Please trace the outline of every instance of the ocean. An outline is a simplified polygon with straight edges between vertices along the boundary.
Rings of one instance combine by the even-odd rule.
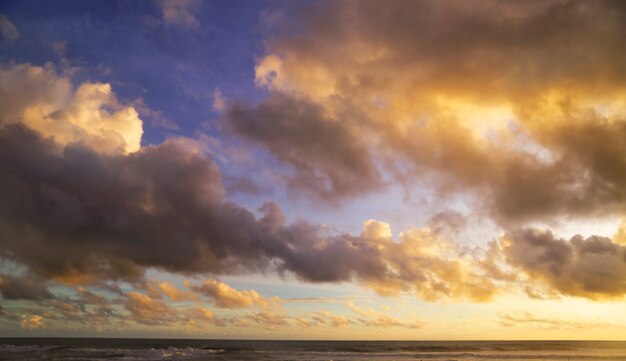
[[[598,341],[267,341],[245,340],[191,340],[169,339],[115,339],[93,338],[1,338],[0,343],[0,360],[13,360],[17,361],[34,360],[185,360],[306,360],[314,361],[343,360],[543,360],[602,360],[606,361],[619,360],[626,360],[626,342]]]

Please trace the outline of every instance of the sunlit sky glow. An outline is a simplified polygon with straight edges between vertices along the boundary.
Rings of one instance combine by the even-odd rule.
[[[626,7],[624,2],[559,0],[537,1],[210,1],[188,0],[130,1],[19,1],[0,3],[0,336],[81,336],[298,339],[626,339]]]

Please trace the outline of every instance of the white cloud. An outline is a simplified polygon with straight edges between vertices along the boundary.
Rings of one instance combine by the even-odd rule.
[[[41,67],[23,64],[0,69],[0,117],[3,123],[22,123],[48,137],[53,138],[55,142],[62,146],[72,143],[82,143],[100,152],[109,153],[118,152],[129,153],[139,150],[143,131],[142,123],[135,108],[119,104],[109,84],[101,83],[83,83],[74,92],[70,79],[65,76],[57,74],[51,66]]]

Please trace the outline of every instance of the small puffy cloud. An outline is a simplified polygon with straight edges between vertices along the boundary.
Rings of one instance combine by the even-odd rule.
[[[193,13],[196,9],[200,6],[201,2],[197,0],[160,0],[159,3],[165,24],[190,29],[195,29],[199,27],[200,23]]]
[[[170,299],[175,302],[184,301],[198,301],[200,297],[191,292],[181,290],[177,288],[172,284],[163,280],[159,285],[160,290]]]
[[[364,222],[364,228],[362,233],[362,237],[377,240],[391,240],[392,234],[390,224],[383,222],[378,221],[371,219]]]
[[[173,323],[177,319],[178,315],[177,310],[162,300],[153,298],[147,295],[136,292],[128,292],[124,306],[129,312],[135,322],[151,325],[156,325]]]
[[[247,319],[259,325],[269,328],[274,328],[278,326],[288,326],[291,319],[291,317],[266,310],[259,311],[254,312],[247,316]]]
[[[212,107],[213,105],[213,110],[220,112],[224,111],[226,108],[226,102],[219,88],[215,88],[213,94],[213,102]]]
[[[24,315],[21,320],[20,323],[21,328],[30,330],[42,328],[45,326],[42,315],[36,315],[28,316]]]
[[[198,285],[189,285],[192,290],[208,297],[214,302],[217,307],[224,308],[246,308],[255,306],[266,307],[273,301],[263,297],[257,292],[253,290],[247,290],[239,291],[222,282],[215,280],[209,279]]]
[[[214,322],[221,322],[215,318],[214,313],[210,310],[206,308],[202,307],[193,307],[186,309],[183,313],[183,321],[185,325],[194,326],[202,326],[203,323]]]
[[[13,42],[18,39],[20,35],[16,27],[12,21],[6,16],[0,14],[0,40],[1,42],[9,44]]]

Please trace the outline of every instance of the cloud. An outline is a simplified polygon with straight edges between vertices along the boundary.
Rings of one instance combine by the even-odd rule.
[[[117,104],[109,85],[85,83],[74,92],[70,80],[48,68],[16,65],[1,70],[2,83],[15,86],[2,88],[0,120],[0,222],[1,256],[27,268],[31,275],[68,284],[92,284],[113,280],[143,282],[147,268],[189,275],[219,275],[246,272],[267,272],[286,273],[308,282],[354,282],[384,295],[411,293],[430,302],[441,298],[486,301],[495,296],[502,284],[519,282],[506,265],[523,268],[538,284],[546,284],[565,294],[589,297],[619,296],[626,291],[622,286],[624,262],[622,246],[602,238],[559,240],[548,234],[528,232],[510,232],[502,251],[494,246],[483,253],[464,250],[445,238],[466,224],[462,215],[451,212],[434,215],[428,227],[408,229],[394,238],[389,223],[367,220],[360,234],[329,232],[325,227],[301,221],[288,224],[278,204],[267,202],[256,213],[227,199],[219,168],[199,141],[187,138],[170,138],[158,145],[139,147],[141,123],[130,108]],[[366,148],[346,125],[326,116],[323,106],[309,102],[303,105],[287,95],[274,95],[266,104],[232,109],[226,121],[239,132],[262,142],[271,152],[295,166],[294,185],[311,172],[319,176],[322,183],[296,185],[315,189],[329,197],[380,186],[378,176],[364,181],[377,171]],[[562,145],[564,158],[586,159],[594,174],[616,184],[622,180],[619,169],[602,168],[601,158],[615,164],[610,152],[621,150],[616,131],[604,132],[605,127],[617,127],[619,123],[596,122],[602,131],[595,132],[587,111],[580,128],[567,128],[572,138],[599,144],[602,137],[603,147],[588,153],[576,152],[565,138],[549,138]],[[248,307],[269,302],[254,291],[237,291],[215,280],[194,286],[222,307]],[[537,197],[552,188],[544,186],[546,172],[528,173],[527,161],[544,168],[537,159],[517,156],[501,164],[522,163],[519,177],[512,177],[512,185],[538,182],[539,186],[519,187],[527,193],[527,202],[541,204],[553,194]],[[169,284],[146,285],[151,298],[162,300],[164,293],[171,301],[194,300],[192,295]],[[124,127],[108,131],[118,121],[128,125],[137,142],[121,135]],[[600,254],[613,264],[609,271],[602,269]],[[284,113],[297,117],[297,126],[288,121]],[[564,178],[570,173],[554,171],[554,176]],[[141,296],[129,301],[140,305]],[[320,134],[320,140],[308,135]]]
[[[95,150],[108,153],[119,152],[129,153],[139,150],[142,133],[142,122],[138,117],[137,111],[132,107],[124,107],[118,103],[109,84],[97,83],[83,83],[74,92],[69,78],[57,75],[55,71],[49,67],[44,68],[20,63],[9,68],[5,67],[0,68],[0,105],[2,109],[0,116],[0,124],[23,124],[62,145],[81,143]]]
[[[595,321],[575,321],[563,319],[538,317],[528,312],[519,312],[515,313],[506,313],[500,315],[500,324],[507,327],[521,327],[556,329],[567,329],[587,331],[599,328],[613,328],[618,326],[613,324],[604,322],[599,320]]]
[[[225,110],[226,108],[226,102],[219,88],[215,87],[213,94],[213,102],[212,106],[214,111],[221,112]]]
[[[23,275],[17,276],[5,274],[0,274],[0,294],[4,300],[31,300],[38,301],[55,298],[54,296],[48,289],[45,284],[45,281],[28,275]]]
[[[390,327],[420,328],[424,326],[423,322],[417,320],[409,321],[401,320],[369,308],[362,308],[348,302],[347,306],[355,313],[360,316],[357,320],[364,325],[377,328]]]
[[[85,283],[110,279],[140,280],[147,267],[182,273],[224,273],[273,269],[294,274],[304,280],[316,282],[356,281],[383,293],[415,290],[420,296],[433,299],[443,296],[488,299],[495,291],[495,287],[472,270],[471,261],[451,258],[453,251],[439,248],[433,234],[416,230],[401,235],[400,242],[392,242],[387,225],[370,220],[361,236],[341,235],[325,236],[320,227],[304,222],[287,225],[277,204],[267,203],[260,209],[262,215],[259,219],[246,209],[225,200],[219,170],[214,162],[203,154],[193,141],[179,138],[169,139],[157,146],[145,147],[133,153],[100,153],[80,144],[59,144],[20,124],[9,124],[0,128],[0,180],[2,196],[0,232],[4,256],[27,266],[36,275],[68,283]],[[211,292],[221,289],[215,284]]]
[[[170,306],[162,300],[153,298],[147,295],[135,292],[128,292],[125,307],[129,312],[135,322],[151,325],[157,325],[174,323],[178,316],[178,313],[176,309]]]
[[[217,215],[222,192],[219,171],[213,162],[201,155],[198,149],[182,140],[170,140],[157,147],[149,147],[130,155],[105,155],[79,145],[69,145],[64,148],[21,125],[13,124],[0,128],[0,146],[3,155],[0,160],[0,181],[3,185],[2,221],[0,228],[3,240],[3,254],[30,266],[34,272],[46,277],[60,277],[70,281],[86,275],[111,279],[141,276],[143,267],[157,266],[176,271],[209,268],[212,251],[219,252],[220,238],[214,239],[216,247],[203,252],[197,237],[203,233],[205,238],[211,233],[208,229],[221,225],[217,219],[228,215]],[[217,224],[190,224],[188,220],[213,216]]]
[[[248,120],[234,125],[234,133],[263,145],[282,162],[295,168],[301,161],[308,168],[296,174],[305,174],[307,181],[323,174],[327,184],[346,178],[360,193],[349,187],[304,187],[317,200],[320,194],[330,199],[348,197],[377,190],[378,174],[369,167],[352,167],[328,160],[326,151],[308,152],[317,143],[335,154],[346,145],[359,152],[342,151],[348,164],[381,164],[398,181],[426,183],[441,195],[460,192],[476,195],[474,207],[506,227],[526,222],[568,216],[578,217],[623,212],[624,191],[621,136],[626,120],[624,97],[623,4],[611,1],[588,2],[572,0],[535,3],[486,1],[480,5],[451,1],[392,2],[384,5],[376,1],[323,2],[310,7],[299,16],[282,19],[286,29],[297,30],[276,34],[266,41],[266,55],[256,65],[256,83],[272,92],[266,101],[234,117]],[[324,129],[338,123],[343,130],[332,137],[321,131],[307,131],[307,141],[285,144],[286,129]],[[342,178],[333,177],[334,169],[343,169]],[[317,116],[299,116],[299,108]],[[235,114],[242,112],[239,105],[232,105]],[[272,111],[279,105],[290,112]]]
[[[308,327],[315,326],[323,326],[336,328],[345,327],[355,323],[354,321],[345,316],[335,314],[329,311],[316,311],[311,314],[309,318],[304,317],[297,320],[303,325]]]
[[[151,119],[151,125],[157,127],[169,130],[179,130],[180,128],[178,124],[163,115],[162,111],[157,111],[150,108],[145,102],[143,98],[138,98],[131,103],[132,107],[136,110],[139,116],[146,118]]]
[[[4,15],[0,15],[0,40],[4,43],[9,44],[17,40],[20,35],[16,27],[12,21],[8,17]]]
[[[195,29],[199,27],[200,23],[193,13],[195,9],[199,7],[201,3],[196,0],[160,0],[159,4],[165,24],[190,29]]]
[[[247,319],[257,324],[262,325],[266,327],[271,329],[280,326],[285,326],[289,325],[290,317],[272,312],[272,311],[263,310],[261,311],[253,312],[247,316]]]
[[[467,224],[467,218],[462,214],[458,212],[449,210],[447,211],[439,212],[431,217],[428,222],[430,228],[436,231],[450,231],[454,233],[457,233],[463,229]]]
[[[500,241],[503,253],[509,263],[527,273],[531,278],[545,284],[563,294],[598,299],[614,297],[623,297],[626,291],[626,246],[613,242],[610,238],[595,236],[584,238],[578,235],[568,241],[554,236],[550,231],[545,231],[532,228],[519,229],[521,230],[507,232]]]
[[[45,325],[43,319],[43,317],[39,315],[28,316],[24,315],[20,323],[21,328],[32,330],[33,329],[43,328]]]
[[[343,235],[321,239],[315,235],[315,231],[310,225],[298,224],[291,227],[299,230],[299,235],[307,235],[308,239],[302,237],[298,238],[291,228],[282,238],[287,240],[285,254],[280,257],[284,263],[283,267],[305,280],[332,282],[352,280],[385,295],[391,295],[403,292],[414,292],[418,297],[429,300],[435,300],[443,297],[464,298],[481,301],[490,299],[496,292],[496,286],[475,268],[474,259],[464,258],[455,250],[454,246],[439,237],[429,229],[411,229],[400,234],[399,239],[395,240],[390,237],[389,225],[371,220],[365,223],[363,232],[359,236]]]
[[[381,189],[382,180],[366,146],[340,119],[327,116],[322,108],[315,104],[283,94],[274,94],[267,102],[254,106],[238,103],[232,106],[227,112],[223,120],[226,128],[248,140],[264,147],[279,160],[289,165],[294,173],[287,176],[287,185],[293,189],[312,193],[332,202],[348,195],[357,195],[375,189]]]
[[[162,292],[171,300],[175,302],[184,301],[199,301],[199,297],[191,292],[180,290],[170,283],[165,281],[159,283],[159,287]]]
[[[190,285],[191,290],[204,295],[212,299],[216,306],[222,308],[246,308],[255,306],[266,307],[273,301],[265,298],[257,292],[253,290],[247,290],[239,291],[222,282],[215,280],[209,279],[204,281],[199,285]]]
[[[384,293],[414,290],[421,296],[434,299],[442,296],[487,299],[495,292],[494,286],[472,270],[471,261],[451,258],[450,250],[439,249],[432,234],[415,230],[402,234],[400,242],[392,242],[388,232],[379,232],[389,226],[369,221],[362,236],[341,235],[325,236],[320,227],[304,222],[286,225],[278,205],[267,203],[260,210],[262,215],[259,219],[246,209],[224,200],[219,169],[211,159],[202,154],[193,141],[172,138],[157,146],[150,146],[129,154],[102,154],[81,145],[69,144],[63,147],[20,124],[9,124],[0,128],[0,179],[2,194],[0,233],[3,240],[3,256],[28,267],[34,274],[66,283],[87,283],[99,280],[140,280],[148,267],[183,273],[223,273],[276,269],[280,272],[290,272],[304,280],[316,282],[356,281]]]
[[[106,328],[116,329],[122,327],[145,325],[156,327],[187,327],[202,328],[208,325],[224,325],[223,321],[214,315],[212,311],[199,304],[200,299],[194,295],[190,298],[171,296],[177,292],[171,292],[173,286],[164,281],[149,280],[144,283],[138,283],[130,291],[122,293],[113,297],[108,293],[106,298],[102,294],[83,287],[65,289],[64,296],[53,299],[36,298],[32,297],[27,300],[37,302],[34,308],[31,303],[27,302],[7,310],[0,308],[0,316],[25,328],[33,329],[42,327],[45,320],[46,326],[53,328],[59,325],[84,327],[86,325],[100,331]],[[179,302],[194,301],[190,304]],[[168,295],[168,299],[163,298],[163,294]]]

